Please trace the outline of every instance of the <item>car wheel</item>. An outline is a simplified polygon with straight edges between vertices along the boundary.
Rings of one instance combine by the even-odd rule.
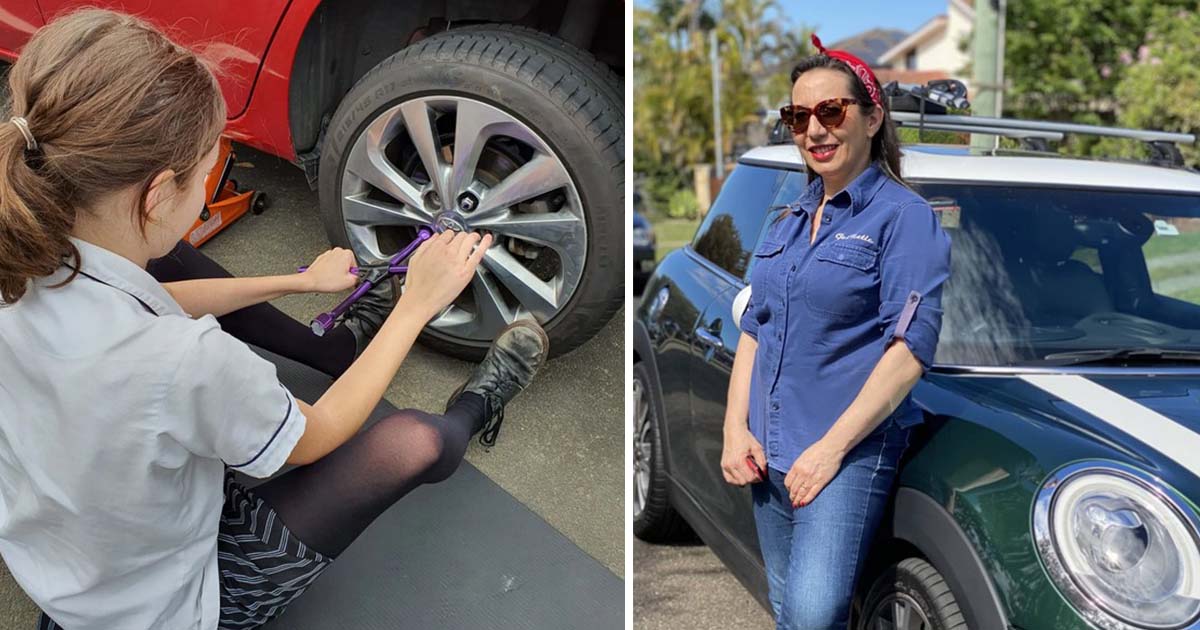
[[[864,602],[862,619],[857,627],[861,630],[966,630],[967,626],[953,594],[939,572],[925,560],[918,558],[908,558],[889,567],[875,580]]]
[[[414,237],[420,227],[488,232],[496,237],[470,287],[424,329],[422,341],[440,351],[467,359],[480,359],[497,333],[516,318],[535,318],[550,336],[552,356],[569,351],[595,335],[620,307],[623,298],[624,182],[623,141],[624,110],[620,79],[591,56],[543,33],[519,27],[493,25],[460,28],[430,37],[387,58],[363,77],[341,102],[326,131],[319,176],[322,216],[331,243],[351,249],[362,263],[380,263]]]
[[[659,424],[650,375],[644,364],[639,362],[633,365],[632,397],[634,412],[630,434],[633,441],[633,531],[638,538],[650,542],[673,542],[691,538],[691,531],[687,524],[671,506],[668,497],[667,481],[663,465],[663,453],[659,431]]]

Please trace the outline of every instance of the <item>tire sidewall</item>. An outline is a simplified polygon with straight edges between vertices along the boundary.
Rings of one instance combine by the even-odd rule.
[[[884,570],[873,583],[864,601],[862,616],[854,626],[864,628],[874,610],[885,597],[894,593],[900,593],[906,595],[915,601],[932,625],[932,630],[955,630],[956,626],[952,628],[945,616],[944,612],[935,607],[930,593],[922,581],[901,562],[891,566]]]
[[[671,509],[667,489],[667,481],[663,463],[664,457],[657,406],[653,391],[654,385],[645,364],[640,362],[633,365],[633,379],[642,382],[644,400],[648,406],[648,421],[650,428],[651,457],[650,466],[650,474],[645,507],[640,515],[635,515],[632,523],[635,536],[642,537],[664,527],[663,523]],[[637,429],[635,425],[631,441],[636,439]]]
[[[590,312],[622,294],[623,191],[614,185],[602,148],[593,143],[587,125],[547,95],[553,88],[548,81],[539,81],[532,71],[500,71],[472,60],[422,59],[420,63],[403,63],[413,56],[401,51],[367,74],[344,98],[330,123],[322,151],[319,180],[322,219],[331,242],[347,248],[349,244],[341,209],[341,181],[349,149],[370,123],[388,109],[412,99],[430,96],[453,96],[473,99],[499,108],[534,130],[550,147],[572,178],[584,209],[587,232],[586,258],[583,275],[571,298],[550,321],[543,324],[553,340],[582,327]],[[428,330],[425,335],[446,343],[454,343]],[[488,343],[477,342],[478,349],[481,356]],[[546,55],[537,60],[546,64],[555,58]],[[452,32],[441,35],[451,41],[456,34]],[[422,45],[432,45],[432,38]]]

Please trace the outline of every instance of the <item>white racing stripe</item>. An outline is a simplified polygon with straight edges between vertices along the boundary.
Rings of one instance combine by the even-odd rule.
[[[1118,393],[1081,376],[1065,374],[1025,374],[1021,379],[1077,407],[1143,442],[1200,477],[1200,435],[1181,424]]]

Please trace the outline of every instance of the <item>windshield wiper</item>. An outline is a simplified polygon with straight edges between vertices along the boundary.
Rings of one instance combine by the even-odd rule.
[[[1102,363],[1119,362],[1128,360],[1149,361],[1169,361],[1200,362],[1200,351],[1195,350],[1147,347],[1136,348],[1117,348],[1071,351],[1045,355],[1044,360],[1059,365],[1067,365],[1089,363]]]

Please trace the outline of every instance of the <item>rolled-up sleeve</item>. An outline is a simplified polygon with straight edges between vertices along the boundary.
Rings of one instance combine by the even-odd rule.
[[[739,329],[757,341],[758,337],[759,322],[757,316],[754,296],[751,290],[745,309],[741,315],[739,322]],[[749,290],[752,288],[748,285],[745,290]]]
[[[197,335],[174,377],[164,413],[173,418],[170,434],[185,448],[198,455],[222,460],[230,467],[256,478],[268,477],[281,468],[305,430],[306,421],[295,398],[278,380],[275,365],[254,353],[246,344],[225,333],[210,315],[196,321]]]
[[[941,227],[937,217],[928,204],[917,201],[901,207],[885,232],[880,263],[880,313],[885,350],[894,340],[902,340],[926,370],[932,366],[942,321],[943,311],[941,302],[943,285],[950,274],[950,240]]]

